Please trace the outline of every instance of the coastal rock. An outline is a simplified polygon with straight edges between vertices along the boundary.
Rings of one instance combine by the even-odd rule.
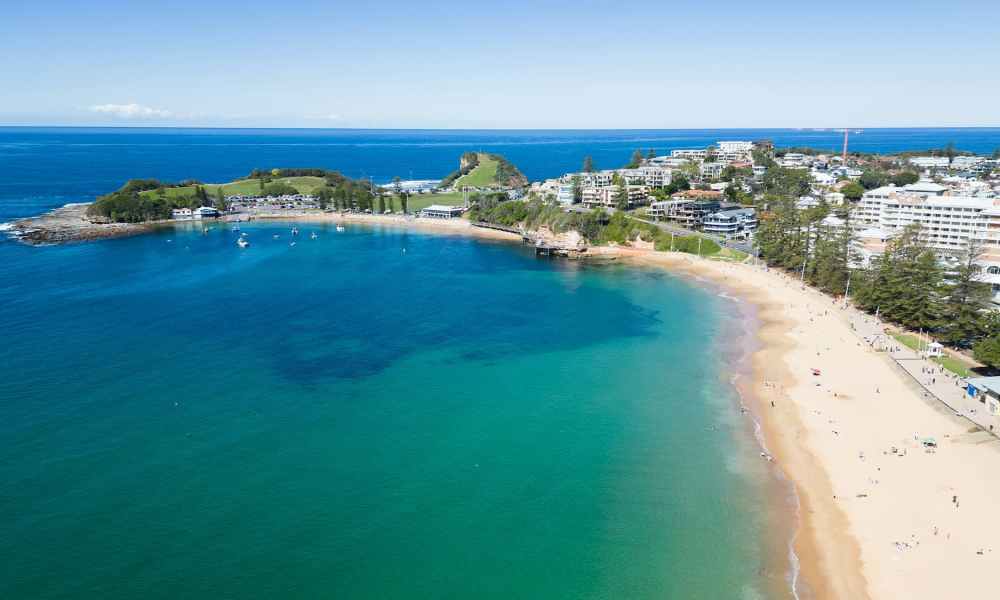
[[[89,203],[76,203],[66,205],[39,216],[15,221],[10,230],[11,235],[17,239],[28,244],[48,244],[129,236],[149,231],[154,226],[150,224],[114,223],[100,223],[90,220],[86,213]]]

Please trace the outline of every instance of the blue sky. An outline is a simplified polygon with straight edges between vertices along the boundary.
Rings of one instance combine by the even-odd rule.
[[[141,2],[51,0],[5,6],[0,25],[0,124],[460,128],[583,128],[1000,126],[1000,2],[975,1],[757,2],[519,2],[309,2],[203,1]]]

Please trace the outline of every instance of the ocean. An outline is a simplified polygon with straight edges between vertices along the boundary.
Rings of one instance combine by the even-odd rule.
[[[115,189],[131,178],[157,178],[168,182],[194,178],[207,182],[223,182],[247,175],[253,168],[318,167],[339,170],[350,177],[371,178],[379,184],[398,176],[404,179],[437,179],[456,169],[462,151],[479,150],[504,154],[532,181],[580,169],[584,156],[591,155],[598,169],[624,166],[635,148],[652,149],[661,155],[678,148],[702,148],[717,141],[770,139],[780,146],[808,146],[840,152],[843,134],[833,130],[750,129],[694,130],[558,130],[498,131],[274,129],[171,129],[0,127],[0,223],[32,215],[71,202],[87,201]],[[850,136],[850,148],[883,153],[944,147],[950,141],[962,150],[987,154],[1000,147],[1000,128],[919,128],[915,129],[866,129]]]
[[[788,596],[791,506],[756,444],[732,380],[745,372],[747,307],[709,287],[655,270],[540,260],[521,245],[377,227],[304,225],[293,247],[288,224],[246,224],[251,247],[241,251],[227,226],[178,227],[129,238],[42,248],[0,239],[0,595],[6,598],[779,598]],[[505,153],[533,179],[573,168],[584,153],[609,166],[626,160],[633,146],[695,145],[751,133],[721,132],[270,132],[5,129],[0,133],[0,219],[31,215],[66,202],[88,200],[132,177],[228,179],[262,166],[323,166],[352,175],[438,177],[469,147]],[[955,144],[989,146],[998,134],[959,130]],[[912,134],[932,146],[949,138]]]

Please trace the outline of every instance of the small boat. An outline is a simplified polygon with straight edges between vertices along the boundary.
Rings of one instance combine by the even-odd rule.
[[[298,228],[294,227],[291,230],[291,234],[294,235],[298,235],[299,233],[299,232]]]
[[[203,228],[202,233],[203,235],[207,235],[208,233],[208,228]]]
[[[278,234],[274,234],[273,237],[273,239],[279,239],[280,236]]]
[[[312,232],[310,238],[313,239],[317,239],[318,237],[318,235],[314,232]]]
[[[290,247],[294,247],[296,244],[295,240],[294,242],[293,240],[289,245]]]
[[[237,245],[241,248],[245,248],[249,246],[250,245],[248,241],[242,237],[240,237],[237,241]]]
[[[246,237],[247,235],[247,233],[246,232],[242,232],[240,235],[240,237]]]
[[[337,225],[336,230],[338,232],[343,232],[346,230],[344,226],[340,225]]]

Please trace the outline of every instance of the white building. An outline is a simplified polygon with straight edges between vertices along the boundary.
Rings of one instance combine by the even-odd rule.
[[[460,206],[430,205],[420,211],[420,216],[427,218],[449,219],[461,216],[464,210],[464,208]]]
[[[197,219],[203,218],[207,218],[218,217],[221,213],[216,209],[212,207],[202,206],[192,211],[192,216]]]
[[[747,236],[757,228],[757,220],[754,208],[740,208],[720,211],[710,214],[704,218],[702,228],[705,232],[724,236],[728,238]]]
[[[608,186],[604,187],[584,187],[582,191],[582,203],[589,208],[601,207],[608,208],[615,208],[617,205],[616,197],[618,190],[618,186]],[[628,203],[629,207],[647,202],[647,190],[645,186],[637,185],[628,185],[626,188],[628,195]]]
[[[920,224],[922,240],[946,263],[962,255],[971,243],[979,247],[981,254],[979,262],[984,268],[983,281],[991,284],[994,292],[994,302],[1000,302],[1000,199],[983,197],[962,196],[913,191],[909,185],[899,189],[890,185],[868,191],[862,197],[851,217],[857,228],[882,231],[881,236],[886,239],[898,234],[909,225]],[[914,184],[919,189],[928,187]]]
[[[556,200],[560,205],[569,206],[575,203],[574,192],[574,187],[572,183],[567,184],[563,183],[558,186],[556,193]]]
[[[718,141],[717,146],[720,153],[730,153],[748,155],[752,152],[754,145],[752,141]]]

